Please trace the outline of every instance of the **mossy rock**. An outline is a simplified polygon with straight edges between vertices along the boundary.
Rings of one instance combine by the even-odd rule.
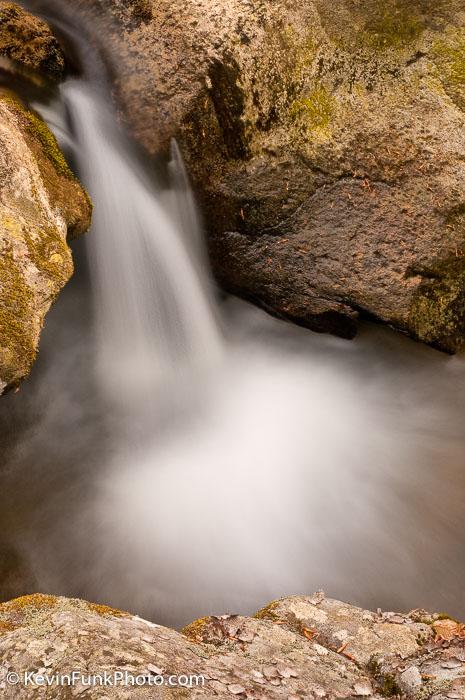
[[[330,122],[336,108],[336,101],[332,94],[322,85],[316,85],[309,94],[294,101],[291,106],[290,111],[290,115],[303,129],[310,136],[317,134],[325,134],[329,133]]]
[[[0,392],[16,387],[30,371],[36,355],[41,330],[46,312],[73,272],[72,256],[66,241],[67,234],[76,235],[85,231],[90,226],[91,206],[89,198],[70,170],[47,126],[37,115],[30,112],[11,93],[0,95],[0,122],[2,126],[0,141],[0,188],[2,193],[0,208]]]
[[[46,22],[28,12],[15,3],[7,2],[0,2],[0,55],[9,58],[26,69],[36,72],[56,81],[62,79],[65,69],[65,59],[61,46]]]
[[[438,68],[441,80],[445,90],[461,109],[465,111],[465,28],[452,28],[434,42],[432,56]]]

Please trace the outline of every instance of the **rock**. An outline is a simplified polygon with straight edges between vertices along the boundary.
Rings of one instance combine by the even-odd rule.
[[[379,615],[330,599],[309,598],[304,596],[296,596],[277,601],[256,614],[259,618],[285,622],[288,626],[296,630],[306,629],[315,632],[314,640],[323,646],[334,650],[341,649],[346,656],[352,659],[358,664],[366,668],[376,656],[381,654],[396,653],[405,658],[412,656],[418,651],[418,639],[426,640],[431,638],[433,634],[431,626],[404,616],[404,624],[398,624],[397,620],[393,621],[389,615]]]
[[[152,153],[162,152],[173,134],[178,138],[206,216],[213,268],[223,287],[257,302],[273,313],[314,329],[353,337],[360,313],[384,322],[442,350],[454,352],[463,347],[465,320],[465,39],[462,1],[372,0],[366,2],[313,0],[303,3],[257,0],[171,0],[140,3],[79,0],[77,5],[89,11],[96,5],[115,21],[105,48],[114,58],[117,97],[133,134]]]
[[[24,67],[45,75],[53,80],[59,80],[63,75],[65,67],[64,54],[58,41],[51,31],[46,22],[32,15],[14,3],[8,2],[0,2],[0,56],[6,57],[15,61]]]
[[[73,272],[72,256],[66,241],[67,234],[73,237],[86,231],[90,224],[91,212],[90,200],[70,170],[47,126],[36,114],[25,109],[15,97],[3,92],[0,96],[0,393],[17,386],[22,379],[28,375],[36,355],[40,333],[46,312]]]
[[[410,666],[404,671],[400,673],[399,686],[404,694],[409,695],[414,695],[416,691],[420,689],[422,685],[422,678],[419,670],[417,666]]]
[[[83,670],[87,674],[111,673],[122,669],[135,676],[150,675],[149,666],[154,665],[162,671],[165,678],[179,674],[204,677],[204,685],[182,692],[180,688],[126,687],[99,689],[100,697],[123,698],[177,698],[181,697],[204,698],[252,698],[274,700],[296,696],[301,699],[315,696],[328,698],[356,696],[355,687],[367,688],[371,680],[349,660],[333,652],[323,659],[312,654],[312,645],[301,635],[268,621],[249,618],[231,618],[234,627],[238,624],[254,632],[254,642],[244,644],[239,640],[225,638],[220,645],[190,639],[188,629],[185,635],[150,623],[129,615],[83,602],[48,596],[29,596],[0,606],[0,668],[4,673],[3,697],[19,699],[37,697],[37,690],[21,684],[10,687],[6,680],[8,673],[18,673],[21,677],[25,670],[45,669],[48,674]],[[71,698],[83,692],[82,685],[66,690]],[[214,624],[229,626],[230,620],[215,620]],[[379,697],[373,692],[370,697]]]
[[[179,632],[148,622],[124,612],[78,600],[33,594],[0,605],[0,686],[3,698],[19,700],[43,697],[51,698],[89,696],[103,698],[203,698],[273,700],[303,700],[319,698],[377,698],[402,691],[405,698],[447,697],[451,700],[462,698],[465,663],[465,642],[458,638],[449,646],[421,637],[407,650],[401,636],[382,639],[376,653],[367,665],[358,663],[342,650],[334,650],[328,640],[330,619],[332,637],[338,638],[338,631],[353,630],[359,625],[369,628],[381,616],[332,600],[311,604],[308,597],[286,598],[270,605],[253,618],[231,615],[200,619]],[[313,605],[328,615],[324,626],[322,614],[316,625],[322,625],[320,639],[326,646],[328,654],[321,656],[315,650],[317,643],[307,639],[297,622],[306,605]],[[60,687],[54,679],[74,672],[78,675],[72,682]],[[89,690],[90,677],[107,678],[103,685]],[[452,654],[458,665],[439,672]],[[413,632],[416,623],[412,616],[405,616],[405,626]],[[395,636],[400,624],[386,622]],[[114,672],[126,674],[115,684]],[[179,687],[172,685],[179,675]],[[243,642],[244,632],[251,641]],[[32,674],[25,683],[25,672]],[[396,650],[394,638],[401,644]],[[47,677],[52,685],[46,687]],[[308,621],[307,612],[302,619]]]

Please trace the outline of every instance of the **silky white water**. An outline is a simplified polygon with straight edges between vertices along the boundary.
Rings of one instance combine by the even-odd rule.
[[[117,125],[108,96],[93,81],[75,80],[65,83],[58,103],[38,106],[71,155],[95,205],[92,231],[75,245],[77,274],[48,318],[37,367],[20,394],[6,397],[0,407],[3,456],[0,499],[3,548],[16,553],[19,562],[16,588],[80,596],[136,612],[163,623],[179,624],[206,613],[250,612],[278,596],[325,588],[328,594],[370,607],[446,609],[457,616],[464,609],[465,437],[465,368],[462,358],[448,358],[380,328],[366,327],[354,343],[316,335],[273,319],[243,302],[215,300],[205,259],[200,221],[176,144],[164,176],[152,179]]]
[[[221,342],[210,304],[199,273],[189,251],[193,246],[186,236],[190,223],[193,242],[198,243],[198,230],[194,207],[186,201],[185,186],[179,185],[180,197],[184,196],[180,210],[185,233],[174,221],[131,154],[124,150],[124,143],[116,128],[112,114],[95,91],[83,82],[73,81],[63,87],[63,98],[74,127],[76,138],[76,153],[83,179],[96,203],[93,221],[93,235],[89,236],[88,245],[95,304],[98,346],[99,377],[107,392],[115,393],[115,400],[128,401],[133,396],[140,400],[141,392],[154,393],[160,381],[173,372],[179,373],[194,366],[213,362],[220,352]]]

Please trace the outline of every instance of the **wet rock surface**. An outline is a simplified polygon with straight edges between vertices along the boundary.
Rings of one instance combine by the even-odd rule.
[[[394,695],[407,698],[445,698],[459,700],[465,696],[465,627],[443,615],[434,615],[418,610],[405,614],[370,612],[325,597],[321,592],[313,595],[286,598],[269,605],[252,618],[233,615],[204,618],[189,625],[180,633],[117,610],[76,600],[39,595],[27,596],[0,605],[0,686],[4,698],[76,697],[147,698],[249,698],[259,700],[358,697],[380,698]],[[8,674],[31,672],[41,675],[68,674],[73,671],[81,672],[85,676],[122,671],[135,676],[159,677],[182,676],[184,685],[186,677],[203,676],[204,684],[190,687],[148,684],[143,687],[118,685],[88,689],[81,681],[72,686],[8,685]]]
[[[134,136],[153,154],[165,150],[171,135],[178,137],[205,214],[214,270],[223,287],[254,300],[273,313],[317,330],[353,337],[360,313],[380,320],[442,350],[456,352],[464,343],[465,237],[465,116],[464,9],[461,1],[429,2],[339,0],[330,4],[322,0],[302,4],[240,0],[174,2],[78,0],[80,7],[95,12],[106,27],[110,16],[114,27],[108,30],[107,53],[115,65],[115,93]]]

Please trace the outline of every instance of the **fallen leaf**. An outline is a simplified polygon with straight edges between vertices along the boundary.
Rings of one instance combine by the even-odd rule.
[[[302,629],[303,634],[307,639],[311,641],[312,640],[318,635],[318,633],[316,629],[312,628],[303,627],[303,631]]]
[[[436,620],[433,624],[433,628],[436,634],[435,641],[449,641],[458,637],[465,638],[465,625],[459,623],[451,619]]]

